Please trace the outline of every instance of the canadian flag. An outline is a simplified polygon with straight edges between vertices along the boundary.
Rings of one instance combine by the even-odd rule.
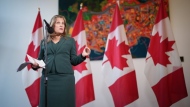
[[[105,51],[105,53],[103,59],[102,70],[106,84],[108,87],[111,93],[115,106],[116,107],[123,107],[129,104],[138,99],[138,91],[137,86],[136,75],[133,63],[131,53],[130,55],[130,50],[126,36],[123,23],[119,10],[118,5],[116,5],[112,20],[113,20],[111,26],[110,32],[108,35]]]
[[[94,100],[95,100],[94,93],[93,80],[89,57],[87,57],[85,61],[78,65],[77,66],[73,66],[75,78],[76,94],[76,107],[81,107],[81,106],[90,102]],[[75,22],[72,34],[72,37],[75,39],[76,43],[77,54],[81,54],[86,46],[87,42],[86,41],[86,33],[84,29],[84,25],[82,17],[82,10],[80,10],[76,19]]]
[[[39,104],[40,82],[41,73],[40,70],[34,71],[35,70],[31,69],[31,66],[30,65],[26,67],[22,72],[22,79],[25,89],[26,92],[29,99],[30,103],[32,107],[37,107]],[[38,54],[40,49],[40,43],[43,37],[43,35],[42,30],[43,32],[42,22],[41,18],[40,11],[39,11],[33,28],[31,41],[28,47],[27,52],[26,54],[27,54],[31,56],[32,57],[37,59],[38,58]],[[27,55],[26,55],[25,60],[26,61],[28,61]]]
[[[184,78],[183,69],[178,52],[170,24],[170,22],[167,14],[165,8],[164,10],[164,5],[163,0],[161,0],[161,1],[158,12],[156,17],[155,24],[153,28],[152,35],[149,46],[146,58],[145,74],[151,87],[154,92],[159,106],[162,107],[168,107],[182,99],[186,97],[187,97],[187,92]]]

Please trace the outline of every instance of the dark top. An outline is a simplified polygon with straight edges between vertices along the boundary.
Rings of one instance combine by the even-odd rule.
[[[47,43],[47,61],[48,62],[44,61],[46,64],[46,69],[43,69],[42,73],[44,74],[47,68],[48,83],[47,81],[47,107],[75,107],[75,84],[74,73],[72,67],[72,65],[77,65],[84,61],[87,58],[80,55],[82,54],[78,55],[76,53],[76,45],[74,39],[70,37],[62,37],[59,42],[55,44],[51,41]],[[45,107],[45,93],[44,76],[43,74],[41,78],[40,89],[40,103],[39,107]],[[40,46],[40,50],[38,59],[41,60],[45,60],[45,48],[44,41],[43,39]]]
[[[84,61],[86,58],[87,57],[83,57],[82,54],[81,54],[77,56],[76,51],[76,45],[74,39],[70,37],[62,37],[59,42],[55,44],[55,43],[51,41],[47,43],[47,62],[43,61],[46,63],[47,73],[52,73],[56,70],[57,73],[74,73],[72,67],[72,65],[77,65]],[[41,60],[45,60],[45,49],[44,40],[41,42],[39,55],[38,59]],[[43,74],[44,74],[45,70],[42,70]]]

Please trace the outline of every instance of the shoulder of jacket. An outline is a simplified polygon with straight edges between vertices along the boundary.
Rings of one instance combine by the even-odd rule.
[[[66,37],[66,39],[70,40],[74,40],[74,38],[70,37]]]

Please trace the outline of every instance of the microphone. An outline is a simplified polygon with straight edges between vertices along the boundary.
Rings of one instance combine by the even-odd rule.
[[[54,29],[51,27],[50,26],[44,18],[44,21],[46,25],[46,29],[50,35],[51,34],[54,32]]]

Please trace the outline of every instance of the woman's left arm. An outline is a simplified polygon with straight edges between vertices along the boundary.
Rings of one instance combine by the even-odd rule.
[[[77,56],[76,49],[76,44],[74,39],[72,37],[72,43],[73,41],[72,46],[72,47],[70,55],[71,59],[69,60],[71,60],[71,64],[75,66],[83,62],[90,53],[90,49],[87,47],[85,47],[82,53],[78,55]]]
[[[86,47],[85,47],[82,53],[82,56],[85,57],[89,56],[91,51],[90,48]]]

